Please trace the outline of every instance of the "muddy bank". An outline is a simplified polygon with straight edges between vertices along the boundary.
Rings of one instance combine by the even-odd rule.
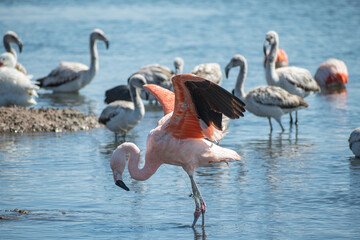
[[[90,130],[88,129],[99,127],[98,118],[93,115],[87,115],[78,111],[70,109],[41,108],[39,109],[18,107],[0,107],[0,133],[18,133],[41,132],[62,132],[69,131]]]

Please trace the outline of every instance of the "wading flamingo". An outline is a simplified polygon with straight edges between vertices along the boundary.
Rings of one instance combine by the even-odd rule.
[[[288,66],[288,57],[285,51],[281,48],[279,48],[278,51],[275,63],[275,68],[285,67]],[[271,51],[267,50],[264,59],[264,68],[266,68],[267,56],[270,52]]]
[[[13,54],[14,57],[16,62],[15,69],[27,75],[27,72],[24,66],[18,62],[17,61],[17,54],[15,50],[11,47],[10,43],[16,43],[19,49],[19,53],[23,52],[22,51],[22,46],[23,46],[22,42],[16,33],[12,31],[7,31],[3,37],[3,42],[5,50],[10,53]]]
[[[0,56],[0,106],[10,106],[14,105],[18,106],[22,106],[26,107],[37,103],[33,97],[38,97],[36,91],[38,88],[37,86],[33,85],[28,76],[19,71],[16,68],[15,70],[16,60],[11,53],[5,53]]]
[[[164,66],[157,64],[153,64],[145,66],[140,69],[128,78],[128,82],[131,77],[135,74],[140,74],[144,76],[148,84],[155,84],[163,87],[167,89],[172,89],[171,77],[182,73],[183,69],[184,62],[182,58],[176,57],[174,61],[175,72]],[[119,100],[132,101],[129,92],[129,85],[120,85],[105,91],[105,103],[109,104],[114,101]],[[156,101],[155,97],[150,94],[147,90],[142,89],[140,97],[145,100],[149,100],[151,102],[155,100]]]
[[[351,134],[348,140],[349,144],[349,147],[355,156],[360,158],[360,127],[358,128],[356,128]]]
[[[283,132],[284,130],[281,121],[281,117],[282,115],[308,107],[308,104],[300,97],[296,95],[291,94],[285,90],[279,87],[273,86],[260,86],[253,89],[247,93],[244,92],[244,83],[247,73],[247,62],[244,56],[238,54],[233,56],[231,60],[225,68],[226,78],[228,78],[228,75],[231,68],[239,66],[240,67],[240,71],[238,75],[236,85],[234,91],[234,95],[242,100],[246,105],[245,109],[257,116],[263,117],[267,117],[269,121],[270,126],[270,130],[272,130],[271,118],[274,118],[279,124]]]
[[[320,88],[316,81],[312,77],[310,72],[306,69],[292,66],[290,67],[283,67],[276,69],[275,66],[275,62],[278,50],[279,40],[278,34],[274,31],[269,31],[266,35],[266,39],[263,46],[264,54],[266,54],[267,46],[269,45],[271,46],[270,51],[266,65],[266,80],[268,85],[277,86],[282,88],[288,91],[289,93],[297,95],[303,98],[315,92],[320,91]],[[296,112],[296,116],[295,125],[298,122],[297,111]],[[292,124],[292,117],[290,112],[290,121]]]
[[[201,77],[202,77],[215,83],[219,85],[221,85],[220,84],[222,80],[222,73],[220,65],[217,63],[203,63],[205,64],[200,64],[194,67],[191,73]]]
[[[331,58],[329,59],[328,59],[319,66],[314,76],[315,79],[322,89],[326,90],[326,91],[330,92],[338,90],[342,90],[346,88],[345,86],[348,82],[348,71],[346,66],[344,62],[340,60],[332,58]]]
[[[107,128],[115,133],[115,142],[117,142],[117,136],[120,132],[125,140],[126,133],[135,127],[142,119],[145,114],[145,109],[142,101],[140,97],[140,92],[143,88],[144,84],[146,84],[146,80],[141,74],[136,74],[131,77],[129,84],[130,86],[130,93],[132,101],[126,101],[120,100],[110,103],[102,112],[99,118],[99,122],[107,126]]]
[[[103,31],[99,29],[94,29],[90,35],[90,55],[91,59],[90,64],[90,68],[82,63],[72,62],[62,62],[53,70],[45,77],[36,80],[36,84],[40,87],[46,89],[51,90],[54,92],[77,92],[91,82],[95,75],[99,67],[98,58],[98,52],[95,40],[100,40],[105,42],[107,50],[109,46],[109,42],[105,35]]]
[[[162,164],[168,164],[180,166],[186,171],[190,178],[193,193],[193,197],[196,205],[192,227],[194,227],[200,215],[202,215],[202,224],[204,227],[206,206],[194,179],[194,173],[196,168],[230,160],[240,160],[240,156],[235,151],[223,148],[203,138],[207,138],[213,141],[218,141],[223,135],[221,118],[223,114],[233,119],[243,116],[244,108],[243,102],[216,84],[197,76],[190,74],[175,75],[172,79],[175,95],[175,102],[174,111],[165,104],[164,113],[167,115],[160,119],[156,128],[150,131],[147,140],[147,146],[145,158],[145,164],[143,168],[139,170],[140,150],[135,144],[127,142],[122,144],[113,152],[110,163],[115,183],[125,190],[129,190],[123,182],[122,175],[126,165],[126,154],[129,153],[128,168],[131,177],[139,181],[143,181],[151,177]],[[170,100],[164,100],[168,91],[156,85],[146,85],[143,87],[152,93],[162,103],[172,101],[170,95]]]

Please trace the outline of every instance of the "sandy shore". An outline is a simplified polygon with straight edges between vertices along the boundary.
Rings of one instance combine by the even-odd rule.
[[[93,128],[99,127],[98,118],[93,115],[87,115],[78,111],[70,109],[41,108],[39,109],[18,107],[0,107],[0,133],[15,133],[38,132],[59,132],[72,131],[87,130]]]

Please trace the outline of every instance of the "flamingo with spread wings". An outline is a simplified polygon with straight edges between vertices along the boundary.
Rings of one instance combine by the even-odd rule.
[[[128,153],[128,169],[131,177],[137,180],[143,181],[151,177],[162,164],[169,164],[182,167],[189,175],[196,207],[192,227],[194,227],[201,214],[202,216],[202,224],[204,227],[206,205],[196,184],[194,178],[194,172],[197,167],[209,166],[213,163],[226,162],[230,160],[240,160],[240,156],[235,151],[221,147],[210,141],[218,141],[223,136],[222,125],[222,113],[231,119],[236,119],[243,115],[245,105],[241,100],[234,96],[224,89],[216,84],[203,78],[190,74],[183,74],[172,77],[175,95],[169,94],[169,91],[156,85],[150,84],[143,86],[147,90],[157,98],[162,105],[165,116],[159,120],[157,127],[150,131],[147,140],[147,146],[145,158],[145,164],[143,168],[139,170],[140,150],[135,144],[127,142],[120,145],[113,153],[110,164],[112,170],[115,183],[124,189],[129,190],[123,181],[122,174],[126,166],[126,156]],[[172,103],[175,97],[175,104]]]

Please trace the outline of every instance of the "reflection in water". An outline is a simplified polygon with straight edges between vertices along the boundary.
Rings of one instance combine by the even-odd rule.
[[[66,108],[73,108],[86,113],[89,114],[97,114],[97,103],[95,100],[88,98],[88,97],[78,93],[40,93],[39,96],[38,105],[43,106],[51,107]]]
[[[205,227],[203,226],[202,225],[202,229],[201,233],[196,230],[196,228],[192,228],[194,232],[194,240],[201,240],[199,239],[203,240],[207,240],[206,239]]]
[[[319,94],[325,101],[329,102],[333,108],[346,110],[347,108],[347,103],[348,93],[346,88],[340,90],[333,92],[335,91],[332,91],[322,90],[321,94]]]

